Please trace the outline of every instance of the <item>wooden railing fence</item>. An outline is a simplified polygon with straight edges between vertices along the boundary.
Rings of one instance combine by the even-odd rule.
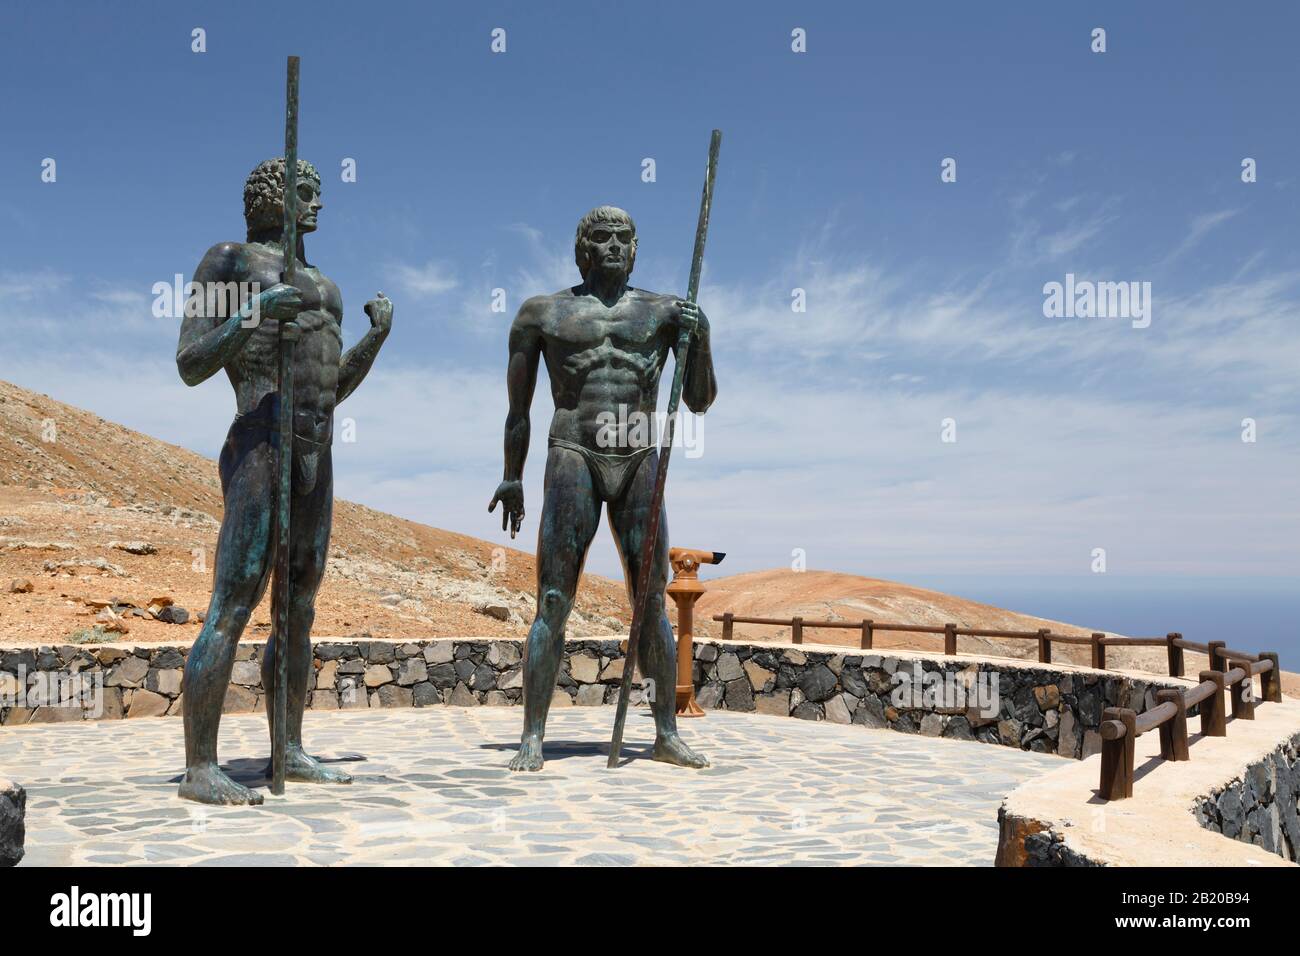
[[[1253,677],[1259,676],[1263,702],[1281,702],[1281,672],[1277,652],[1253,654],[1227,648],[1222,640],[1201,644],[1184,639],[1181,633],[1171,632],[1162,638],[1109,637],[1097,631],[1085,636],[1053,633],[1050,629],[1028,630],[998,630],[961,627],[955,624],[921,625],[873,621],[832,621],[746,617],[727,612],[712,617],[723,625],[722,640],[733,640],[735,623],[790,627],[792,644],[803,644],[805,628],[847,629],[860,631],[859,648],[872,650],[876,631],[944,635],[944,655],[956,655],[958,636],[1036,641],[1039,663],[1052,663],[1052,644],[1089,645],[1091,667],[1105,671],[1107,647],[1166,647],[1169,676],[1184,677],[1184,650],[1207,654],[1211,669],[1199,673],[1200,684],[1187,690],[1163,689],[1156,693],[1157,706],[1139,714],[1128,708],[1105,708],[1099,730],[1102,740],[1100,794],[1106,801],[1132,797],[1135,738],[1154,729],[1160,732],[1161,758],[1173,761],[1190,759],[1186,715],[1198,706],[1202,736],[1226,736],[1228,706],[1234,719],[1254,719]]]

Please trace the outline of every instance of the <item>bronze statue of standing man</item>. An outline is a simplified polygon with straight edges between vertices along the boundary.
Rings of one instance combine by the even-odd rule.
[[[243,187],[247,241],[221,243],[209,249],[193,276],[202,300],[187,307],[176,354],[181,379],[193,386],[224,369],[236,394],[237,413],[218,461],[225,508],[216,551],[213,590],[204,625],[187,659],[183,684],[186,770],[179,792],[182,797],[214,804],[261,804],[263,796],[231,779],[217,764],[218,727],[240,635],[265,592],[275,560],[277,430],[280,414],[292,415],[290,555],[291,585],[287,634],[273,632],[263,660],[262,678],[269,719],[274,719],[276,642],[287,641],[287,746],[285,772],[288,780],[318,783],[350,783],[350,776],[317,762],[302,746],[302,718],[313,670],[310,636],[316,593],[325,569],[331,526],[333,496],[331,450],[334,409],[363,381],[391,328],[392,304],[381,293],[364,307],[372,326],[352,349],[342,352],[342,304],[338,287],[305,258],[303,235],[316,230],[320,203],[320,175],[308,162],[297,160],[297,236],[293,284],[281,284],[285,160],[261,162]],[[292,322],[299,330],[293,354],[294,407],[282,410],[277,391],[279,323]],[[261,290],[241,311],[212,309],[221,296],[202,295],[203,290],[230,288],[229,282]]]
[[[717,395],[706,318],[693,302],[629,286],[637,245],[635,227],[627,212],[603,205],[585,215],[576,228],[575,259],[583,280],[578,286],[525,301],[510,330],[504,477],[488,508],[503,504],[503,528],[517,534],[524,516],[522,475],[530,438],[529,413],[540,359],[545,359],[555,406],[549,434],[537,560],[537,614],[529,632],[524,659],[525,722],[519,751],[509,764],[512,770],[540,771],[545,724],[564,648],[565,623],[572,608],[578,581],[604,505],[615,537],[633,604],[658,462],[653,425],[661,373],[682,329],[693,334],[682,394],[690,411],[704,413]],[[641,669],[657,691],[651,703],[656,726],[655,759],[687,767],[703,768],[709,763],[678,736],[675,712],[675,645],[663,598],[668,569],[668,531],[662,514],[649,581]]]

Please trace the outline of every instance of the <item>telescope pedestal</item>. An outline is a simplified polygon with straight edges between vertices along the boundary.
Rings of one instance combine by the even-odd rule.
[[[678,637],[677,648],[676,712],[679,717],[704,717],[705,713],[695,700],[692,675],[693,663],[693,606],[704,591],[696,580],[694,589],[676,587],[681,583],[676,577],[667,589],[667,593],[672,597],[677,608]]]

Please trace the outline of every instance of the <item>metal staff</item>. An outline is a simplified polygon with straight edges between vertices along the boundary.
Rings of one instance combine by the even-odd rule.
[[[291,322],[280,321],[278,340],[278,444],[276,458],[278,504],[276,526],[277,545],[274,575],[275,633],[274,671],[275,683],[272,716],[272,770],[271,793],[277,795],[284,793],[288,739],[287,700],[287,668],[290,607],[290,531],[293,446],[293,351],[299,328]],[[298,203],[296,186],[297,170],[299,84],[299,56],[289,56],[287,63],[285,129],[285,161],[283,211],[283,267],[281,283],[293,284],[296,260]]]
[[[615,768],[621,755],[622,741],[638,645],[645,622],[652,565],[655,553],[669,461],[675,427],[675,419],[682,389],[684,368],[689,352],[691,333],[684,330],[679,334],[675,349],[675,369],[668,407],[664,439],[660,444],[656,481],[651,501],[645,537],[640,558],[635,595],[635,602],[607,767]],[[722,132],[716,129],[712,131],[705,183],[702,195],[687,295],[687,300],[694,304],[697,299]]]

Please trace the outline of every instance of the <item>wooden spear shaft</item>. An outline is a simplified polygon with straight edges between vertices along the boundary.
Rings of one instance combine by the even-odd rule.
[[[668,468],[675,428],[675,420],[682,391],[685,365],[689,354],[690,332],[682,330],[675,346],[674,376],[668,406],[664,437],[660,445],[656,480],[650,506],[637,576],[634,607],[607,766],[613,769],[619,762],[638,645],[645,622],[652,568],[654,561]],[[712,133],[705,181],[701,201],[687,295],[688,302],[695,303],[697,299],[722,132],[715,129]],[[655,688],[653,692],[669,694],[667,706],[673,706],[674,686]]]
[[[274,573],[275,633],[274,669],[275,681],[272,710],[272,770],[271,793],[279,795],[284,793],[288,737],[288,715],[287,670],[291,591],[290,584],[291,512],[293,425],[293,352],[298,330],[292,322],[279,323],[278,350],[278,443],[276,459],[277,493],[276,526],[276,560]],[[299,57],[289,55],[287,65],[285,128],[285,161],[283,211],[283,265],[281,283],[293,284],[296,260],[298,203],[297,198],[297,165],[299,86]]]

